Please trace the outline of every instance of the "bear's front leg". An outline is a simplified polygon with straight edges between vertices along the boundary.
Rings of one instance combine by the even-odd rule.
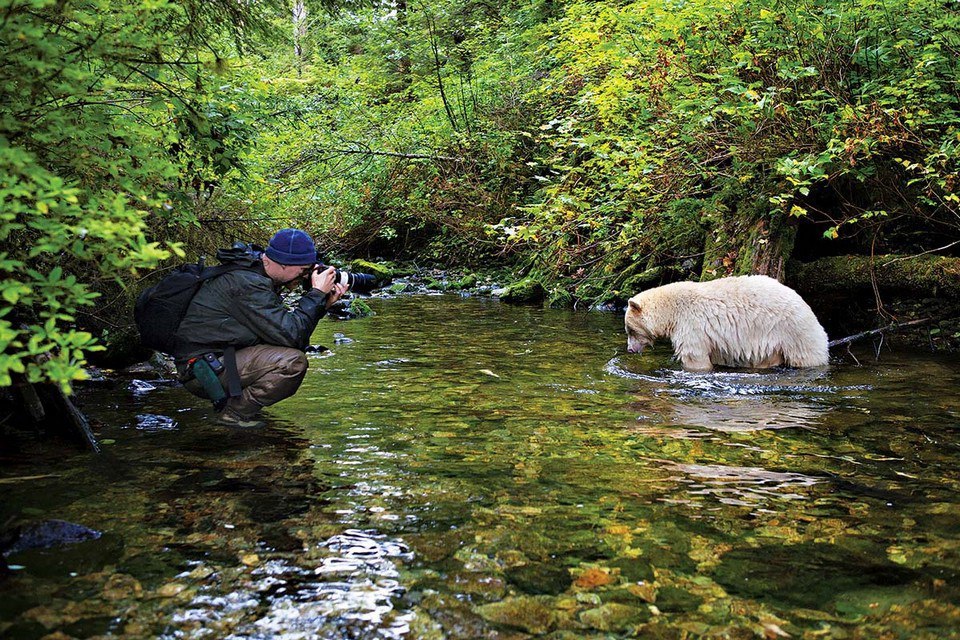
[[[685,370],[693,372],[710,372],[713,368],[712,364],[708,356],[696,355],[681,355],[680,359],[682,365]]]

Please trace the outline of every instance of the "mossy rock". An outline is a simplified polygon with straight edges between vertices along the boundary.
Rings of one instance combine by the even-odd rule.
[[[361,299],[355,297],[350,300],[349,306],[349,310],[352,316],[356,318],[367,317],[374,315],[373,310]]]
[[[549,292],[547,299],[547,305],[551,308],[569,308],[573,306],[574,300],[572,293],[561,288],[555,288]]]
[[[388,265],[375,263],[358,259],[350,262],[350,271],[357,273],[364,273],[372,275],[382,282],[390,280],[393,276],[393,271]]]
[[[141,346],[139,334],[133,326],[124,326],[118,330],[112,331],[102,336],[106,347],[105,351],[98,353],[90,353],[90,362],[96,365],[111,368],[120,368],[136,362],[142,361],[151,356],[151,351]]]
[[[470,289],[476,287],[478,282],[478,277],[474,274],[467,274],[462,278],[455,284],[455,288],[461,290]]]
[[[429,279],[424,283],[424,287],[429,290],[440,291],[445,291],[448,287],[447,283],[439,280],[433,279]]]
[[[420,274],[420,268],[411,263],[403,263],[385,262],[380,264],[390,269],[393,278],[408,277],[416,276]]]
[[[525,278],[506,287],[500,297],[502,301],[513,303],[541,303],[544,301],[546,292],[542,285],[538,281],[533,278]]]
[[[620,287],[621,292],[625,297],[629,298],[645,290],[658,286],[662,281],[666,270],[665,267],[657,266],[645,270],[640,273],[630,277],[625,280]]]
[[[399,282],[391,285],[387,288],[387,292],[395,295],[405,293],[413,290],[413,287],[408,283]]]

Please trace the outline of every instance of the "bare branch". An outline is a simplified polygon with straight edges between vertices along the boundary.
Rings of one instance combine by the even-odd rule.
[[[831,348],[853,342],[865,338],[901,330],[934,322],[937,319],[931,318],[925,318],[902,323],[893,323],[881,328],[863,332],[840,339],[828,342],[828,347]]]
[[[960,244],[960,240],[951,243],[942,247],[922,252],[918,254],[906,256],[902,256],[891,260],[881,265],[882,266],[887,266],[894,263],[899,261],[917,257],[919,256],[946,250],[958,244]]]

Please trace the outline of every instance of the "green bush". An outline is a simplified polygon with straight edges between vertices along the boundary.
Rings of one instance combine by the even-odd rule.
[[[642,1],[620,3],[572,2],[552,27],[538,59],[552,71],[536,92],[542,111],[534,178],[540,187],[525,207],[496,227],[503,239],[521,251],[537,254],[542,275],[558,282],[615,282],[615,274],[636,264],[676,266],[702,252],[706,236],[716,224],[732,230],[749,225],[730,224],[733,217],[767,228],[780,228],[802,218],[821,223],[829,239],[870,227],[882,243],[910,242],[927,249],[936,247],[945,229],[960,230],[958,92],[960,14],[952,4],[933,0],[862,0],[839,4],[823,0],[786,3],[770,0],[659,2]]]
[[[178,243],[163,244],[149,240],[150,230],[196,222],[189,207],[177,206],[174,197],[198,181],[198,187],[237,167],[241,124],[208,106],[204,87],[220,62],[221,38],[242,37],[232,19],[245,20],[249,33],[257,31],[257,12],[273,2],[240,11],[228,0],[185,2],[120,2],[116,0],[0,0],[0,41],[4,48],[0,79],[0,243],[0,385],[10,385],[14,374],[33,382],[50,381],[68,389],[70,382],[84,377],[85,354],[101,348],[95,335],[82,329],[81,313],[91,313],[100,288],[137,279],[137,269],[151,266],[179,251]]]

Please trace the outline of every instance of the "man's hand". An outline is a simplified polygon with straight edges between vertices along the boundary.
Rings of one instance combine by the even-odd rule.
[[[328,309],[338,301],[348,290],[348,286],[343,284],[335,284],[333,291],[328,294],[326,304],[326,308]]]
[[[341,284],[334,284],[335,272],[335,268],[331,266],[322,272],[314,271],[311,276],[311,284],[313,288],[327,294],[326,307],[328,309],[340,299],[345,294],[348,289],[347,285]]]
[[[311,284],[312,288],[316,289],[328,295],[334,288],[335,268],[331,266],[321,272],[315,269],[311,274]]]

